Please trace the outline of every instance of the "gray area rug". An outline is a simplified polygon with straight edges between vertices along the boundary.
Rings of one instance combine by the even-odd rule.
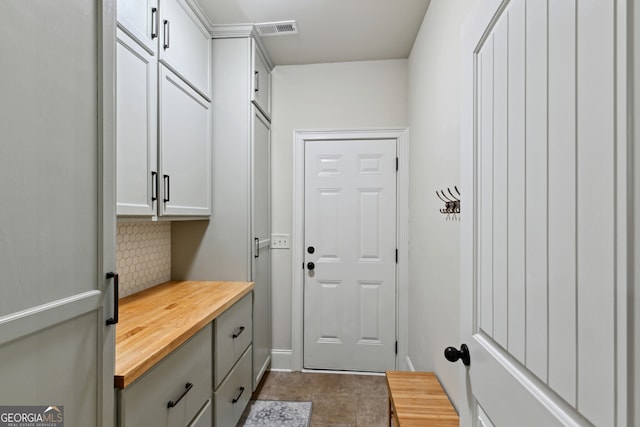
[[[307,402],[274,401],[258,400],[251,405],[250,413],[243,427],[308,427],[310,422],[312,403]]]

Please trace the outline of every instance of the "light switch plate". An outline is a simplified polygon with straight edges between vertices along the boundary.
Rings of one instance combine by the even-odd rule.
[[[289,249],[290,247],[290,235],[288,234],[273,234],[271,237],[271,248],[274,249]]]

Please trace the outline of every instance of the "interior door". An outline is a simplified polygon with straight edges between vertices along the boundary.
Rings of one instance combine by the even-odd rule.
[[[465,377],[468,405],[462,411],[462,425],[529,426],[591,425],[604,426],[627,426],[626,277],[626,231],[625,134],[616,132],[626,113],[618,98],[624,91],[624,80],[616,80],[616,51],[624,2],[508,0],[480,1],[464,26],[462,43],[464,112],[463,116],[462,165],[463,193],[471,196],[462,206],[462,293],[463,338],[471,356]]]
[[[252,105],[252,115],[251,156],[252,160],[251,177],[251,224],[254,241],[252,263],[251,279],[254,283],[254,300],[253,313],[254,319],[253,334],[253,390],[257,387],[263,375],[269,367],[271,360],[271,263],[270,188],[270,123],[256,107]]]
[[[0,182],[4,183],[0,205],[0,361],[0,413],[15,412],[42,415],[49,425],[113,427],[114,423],[114,327],[105,321],[115,314],[112,305],[115,282],[105,275],[115,267],[115,136],[114,132],[115,2],[84,0],[69,2],[26,2],[19,0],[0,1],[0,94]],[[23,407],[12,411],[9,404]]]
[[[391,139],[382,140],[347,140],[305,141],[305,228],[304,331],[304,368],[381,372],[395,367],[396,313],[396,141]]]

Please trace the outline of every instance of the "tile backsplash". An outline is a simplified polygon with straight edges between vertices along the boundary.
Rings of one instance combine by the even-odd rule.
[[[130,222],[118,224],[117,237],[117,268],[120,284],[119,289],[120,297],[127,296],[164,282],[171,280],[171,222]]]

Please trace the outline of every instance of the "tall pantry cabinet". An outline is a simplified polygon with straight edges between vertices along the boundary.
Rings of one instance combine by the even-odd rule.
[[[111,2],[89,0],[54,2],[27,2],[20,0],[2,0],[0,4],[0,53],[0,180],[3,184],[0,206],[0,370],[0,413],[12,416],[15,425],[37,416],[45,417],[57,425],[108,427],[114,426],[114,397],[113,388],[115,331],[113,297],[117,279],[111,275],[115,266],[115,144],[113,83],[115,79],[115,4]]]
[[[172,271],[174,276],[189,280],[250,280],[255,282],[253,314],[253,388],[255,389],[271,361],[270,183],[270,72],[272,68],[268,57],[261,48],[251,26],[233,27],[233,31],[213,29],[213,88],[212,95],[213,122],[212,215],[209,222],[175,222],[172,227]],[[200,242],[195,250],[193,241]]]

